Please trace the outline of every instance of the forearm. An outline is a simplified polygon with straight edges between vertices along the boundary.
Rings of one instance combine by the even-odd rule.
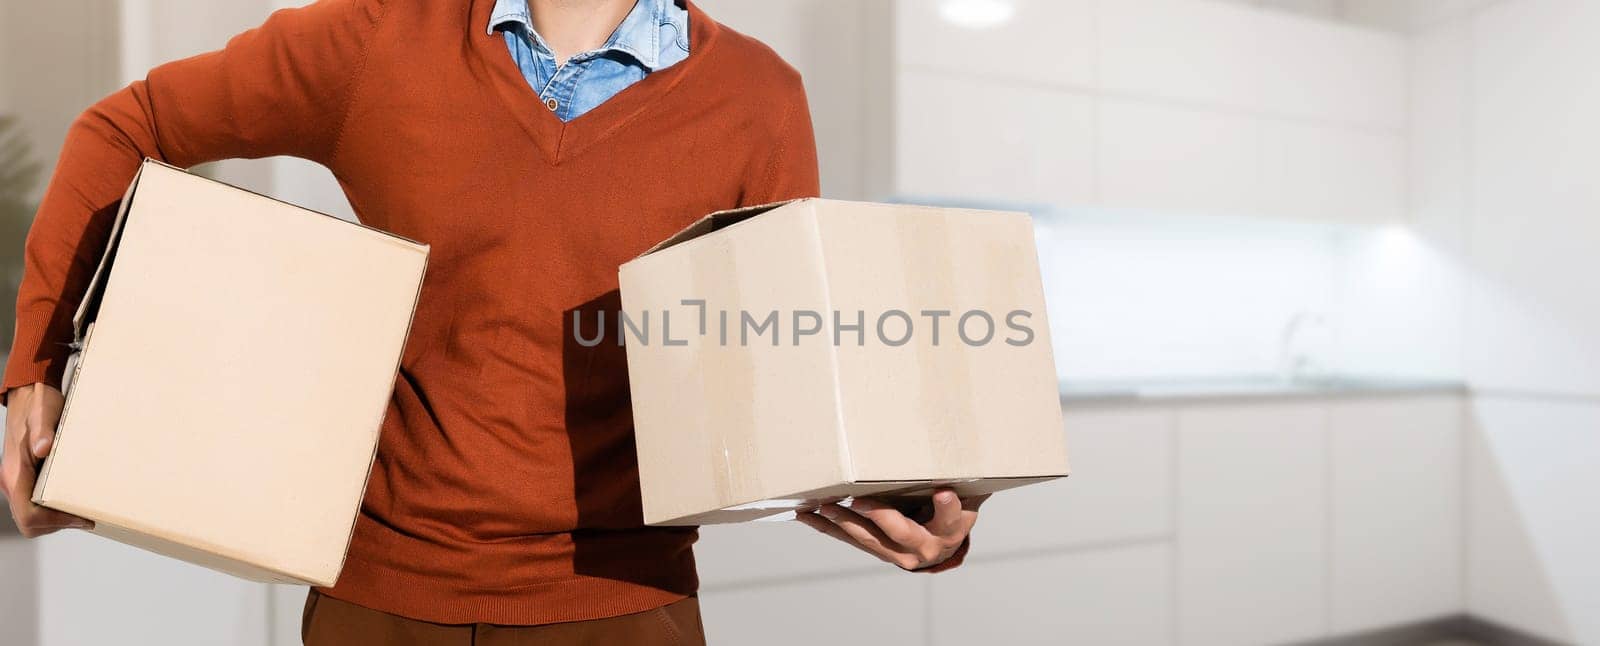
[[[59,387],[71,336],[72,316],[104,249],[115,212],[128,183],[143,156],[160,156],[140,97],[143,82],[122,90],[88,109],[71,126],[60,154],[60,160],[36,214],[24,250],[24,274],[18,293],[16,332],[0,393],[0,399],[12,388],[37,382]]]

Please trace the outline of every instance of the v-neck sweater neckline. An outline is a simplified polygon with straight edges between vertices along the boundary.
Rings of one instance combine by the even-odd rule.
[[[495,0],[472,0],[468,22],[468,39],[476,61],[484,67],[496,95],[545,156],[549,163],[556,165],[577,156],[639,117],[655,102],[668,95],[709,56],[716,45],[721,26],[709,19],[693,2],[688,4],[692,51],[683,62],[650,74],[584,114],[565,122],[549,111],[508,54],[502,36],[486,33],[481,27],[489,23]]]

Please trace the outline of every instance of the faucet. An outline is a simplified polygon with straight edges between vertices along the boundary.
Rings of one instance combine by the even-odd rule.
[[[1294,382],[1303,379],[1316,367],[1311,355],[1303,346],[1303,338],[1307,335],[1305,331],[1318,328],[1329,329],[1329,319],[1324,313],[1302,310],[1291,315],[1283,327],[1279,339],[1277,372],[1280,380],[1286,382]]]

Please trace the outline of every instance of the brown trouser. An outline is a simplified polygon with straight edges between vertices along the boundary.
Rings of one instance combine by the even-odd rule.
[[[302,638],[306,646],[596,646],[705,646],[697,599],[692,597],[652,610],[610,618],[535,626],[502,626],[486,624],[444,625],[408,619],[384,613],[322,595],[314,590],[308,594],[303,617]]]

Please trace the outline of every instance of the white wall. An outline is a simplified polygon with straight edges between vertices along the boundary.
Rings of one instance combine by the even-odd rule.
[[[1468,444],[1467,608],[1473,614],[1567,643],[1600,645],[1600,560],[1593,546],[1600,543],[1600,514],[1595,511],[1593,492],[1600,489],[1594,466],[1600,463],[1600,403],[1481,395],[1475,397],[1475,421]]]
[[[1480,15],[1471,29],[1471,129],[1467,134],[1473,150],[1470,230],[1475,278],[1469,325],[1474,342],[1469,357],[1469,372],[1481,387],[1579,395],[1600,394],[1600,333],[1600,291],[1572,281],[1595,269],[1594,251],[1600,235],[1600,187],[1592,170],[1600,166],[1600,147],[1584,145],[1600,133],[1593,117],[1600,108],[1600,81],[1591,64],[1600,53],[1594,30],[1600,26],[1600,5],[1591,2],[1528,0],[1506,3]]]
[[[69,531],[38,539],[39,583],[39,646],[71,646],[114,643],[135,646],[162,646],[170,644],[227,644],[241,646],[268,646],[267,586],[248,582],[81,532]]]
[[[116,87],[116,62],[119,39],[116,0],[62,0],[39,3],[4,3],[0,8],[0,59],[10,64],[0,66],[0,112],[17,114],[32,147],[33,156],[47,171],[54,167],[56,155],[71,122],[81,110]],[[35,61],[56,61],[53,65],[31,64]],[[36,190],[44,190],[42,180]]]
[[[1464,271],[1470,286],[1464,300],[1464,371],[1477,393],[1469,449],[1467,606],[1472,613],[1561,641],[1600,644],[1600,560],[1590,546],[1600,544],[1600,517],[1588,492],[1600,490],[1594,465],[1600,456],[1600,324],[1600,293],[1593,289],[1594,249],[1600,246],[1600,189],[1592,170],[1600,165],[1600,127],[1592,117],[1600,110],[1600,81],[1591,68],[1600,55],[1600,4],[1573,0],[1517,0],[1497,3],[1423,30],[1414,49],[1413,154],[1415,206],[1421,214],[1460,213]]]

